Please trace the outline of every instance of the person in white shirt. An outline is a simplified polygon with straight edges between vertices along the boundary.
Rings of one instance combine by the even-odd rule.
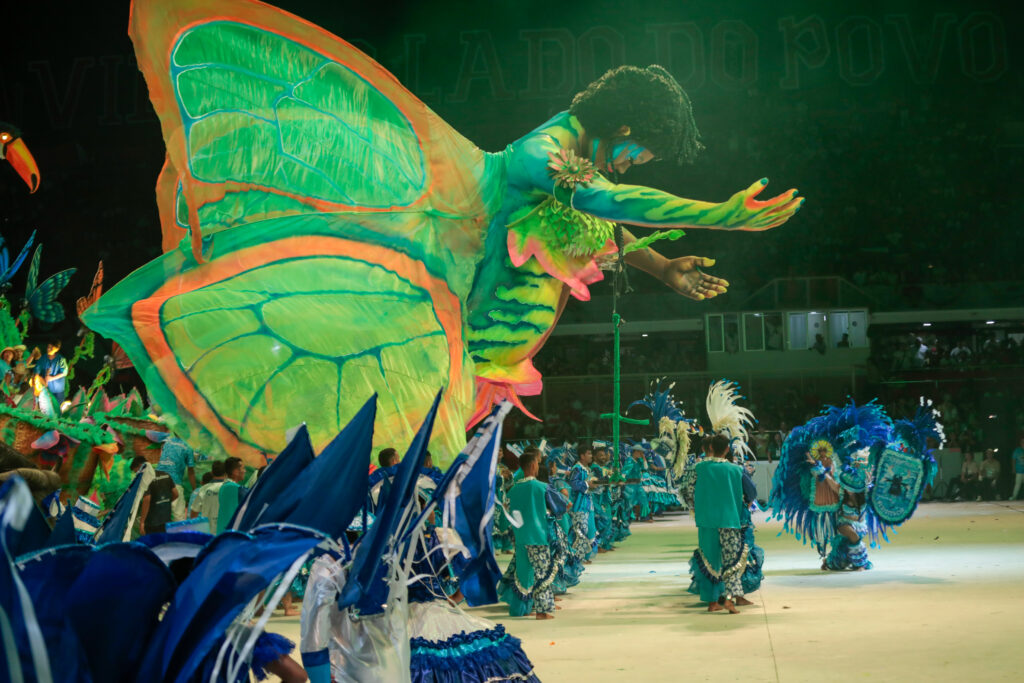
[[[211,532],[216,533],[219,511],[219,494],[221,488],[227,480],[224,461],[214,461],[211,468],[212,480],[208,483],[203,485],[196,491],[190,504],[189,518],[204,517],[209,520]]]

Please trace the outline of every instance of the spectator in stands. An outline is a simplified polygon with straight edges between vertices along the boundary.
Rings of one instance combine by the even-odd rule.
[[[817,351],[823,355],[826,353],[827,349],[826,343],[823,335],[819,333],[815,335],[815,342],[809,350]]]
[[[734,330],[727,330],[725,335],[724,348],[727,353],[737,353],[739,349],[738,332]]]
[[[984,460],[979,464],[980,474],[979,487],[977,500],[1002,500],[997,491],[997,485],[1001,469],[1001,465],[995,458],[995,450],[989,447],[985,452]]]
[[[783,350],[783,341],[781,328],[780,324],[770,321],[766,321],[766,350],[773,351],[779,351]]]
[[[779,459],[783,442],[783,437],[782,432],[771,432],[765,451],[768,462],[776,461]]]
[[[965,450],[963,453],[963,460],[960,475],[950,482],[949,488],[951,497],[958,501],[972,498],[977,495],[977,490],[980,472],[978,464],[975,460],[973,452]]]
[[[977,444],[974,436],[971,431],[966,426],[959,432],[958,441],[961,451],[965,453],[972,453],[976,450]]]
[[[954,363],[963,364],[969,363],[971,358],[972,352],[961,339],[956,345],[949,354]]]
[[[1012,455],[1015,474],[1015,482],[1012,495],[1012,499],[1019,500],[1019,493],[1024,483],[1024,436],[1019,441],[1018,447],[1014,450]]]
[[[952,400],[952,396],[948,393],[944,395],[943,401],[939,407],[943,423],[947,430],[950,431],[950,425],[955,423],[958,420],[959,412],[956,406]]]
[[[911,358],[911,367],[916,368],[921,368],[925,366],[928,352],[928,347],[924,342],[921,337],[914,336],[911,345],[911,349],[912,353]]]

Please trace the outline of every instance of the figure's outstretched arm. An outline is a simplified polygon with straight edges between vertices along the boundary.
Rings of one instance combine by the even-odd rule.
[[[760,180],[720,204],[682,198],[653,188],[612,183],[603,178],[596,178],[591,184],[578,187],[573,198],[573,206],[577,209],[607,220],[646,227],[666,228],[675,227],[756,231],[766,230],[784,224],[803,204],[803,198],[797,198],[797,190],[790,190],[764,202],[755,199],[768,183],[767,179]]]
[[[624,262],[653,276],[681,295],[694,300],[701,300],[714,297],[727,291],[729,284],[726,280],[706,274],[700,268],[714,266],[715,260],[710,258],[697,256],[685,256],[670,260],[649,246],[624,254]],[[636,238],[627,230],[623,230],[624,246],[634,242]]]
[[[590,182],[577,184],[570,200],[573,208],[609,221],[646,227],[665,228],[681,227],[732,230],[766,230],[785,223],[803,204],[803,198],[797,198],[797,191],[793,189],[766,201],[756,199],[768,182],[765,177],[721,203],[714,203],[688,199],[648,187],[612,183],[595,172]],[[536,135],[520,145],[510,170],[510,184],[523,183],[549,194],[556,194],[555,181],[548,166],[550,155],[561,151],[558,141],[549,135]]]

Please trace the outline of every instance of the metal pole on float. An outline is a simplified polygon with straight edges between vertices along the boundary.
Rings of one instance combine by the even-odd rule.
[[[613,286],[613,313],[612,317],[613,331],[613,412],[599,415],[600,419],[608,419],[612,420],[613,442],[613,466],[616,476],[620,473],[621,468],[620,459],[620,423],[643,425],[649,424],[648,419],[635,419],[627,418],[621,415],[620,391],[621,379],[620,340],[620,328],[623,323],[621,316],[617,313],[617,305],[621,282],[624,274],[623,247],[623,236],[621,226],[616,225],[615,232],[615,239],[618,250],[618,260],[616,264]]]

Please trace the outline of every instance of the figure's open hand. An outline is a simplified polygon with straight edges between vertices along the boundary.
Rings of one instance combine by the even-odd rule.
[[[715,265],[715,260],[707,257],[691,256],[685,256],[668,261],[664,270],[662,278],[665,284],[678,293],[693,300],[702,300],[714,297],[727,291],[729,284],[726,280],[709,275],[702,271],[700,267],[709,267]]]
[[[754,183],[746,189],[736,193],[729,200],[717,206],[717,211],[721,213],[716,227],[731,230],[758,231],[767,230],[783,224],[803,206],[804,198],[797,198],[798,192],[795,188],[766,201],[761,201],[754,199],[766,187],[768,180],[765,178]]]

